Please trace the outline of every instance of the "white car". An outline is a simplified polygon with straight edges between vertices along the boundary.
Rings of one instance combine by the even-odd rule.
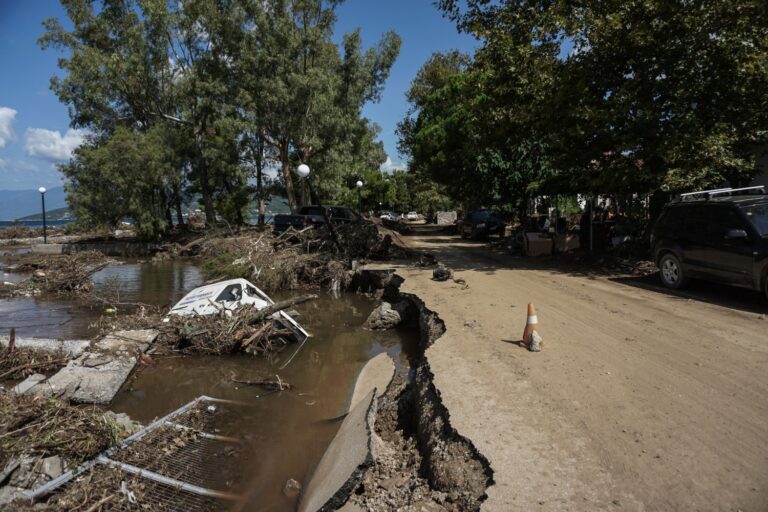
[[[188,316],[193,315],[207,315],[216,314],[223,310],[230,314],[234,310],[246,304],[253,304],[259,311],[271,305],[275,302],[261,290],[247,280],[241,278],[223,281],[194,289],[186,295],[169,311],[168,315]],[[278,320],[283,326],[293,332],[298,342],[304,342],[310,335],[284,310],[273,314],[271,318]]]
[[[406,213],[406,219],[409,220],[417,220],[419,219],[419,215],[417,212],[413,211]]]

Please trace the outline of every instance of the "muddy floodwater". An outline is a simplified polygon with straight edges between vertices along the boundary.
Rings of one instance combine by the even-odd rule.
[[[247,405],[247,413],[238,418],[236,428],[245,444],[246,460],[240,462],[239,481],[235,486],[245,494],[239,510],[268,511],[295,510],[297,498],[286,496],[283,491],[286,481],[292,478],[306,486],[313,470],[336,432],[347,409],[356,376],[368,360],[380,353],[387,352],[392,356],[399,372],[407,372],[409,358],[416,355],[417,333],[408,331],[372,332],[360,327],[374,307],[372,299],[349,293],[335,297],[320,291],[320,298],[299,307],[298,320],[312,336],[296,354],[297,345],[291,345],[271,359],[243,355],[218,357],[160,357],[151,365],[140,370],[129,380],[110,406],[112,410],[129,414],[132,418],[145,424],[168,413],[201,395],[237,400]],[[132,262],[108,267],[94,276],[96,293],[119,283],[122,300],[164,305],[173,303],[189,290],[201,284],[202,279],[196,267],[190,262],[175,261],[151,263]],[[92,324],[101,313],[101,308],[84,308],[70,302],[27,298],[0,301],[0,331],[13,326],[24,336],[65,337],[91,337],[94,333]],[[260,387],[234,383],[233,379],[252,380],[276,377],[294,385],[291,391],[269,392]],[[284,293],[272,295],[275,301],[290,295]]]

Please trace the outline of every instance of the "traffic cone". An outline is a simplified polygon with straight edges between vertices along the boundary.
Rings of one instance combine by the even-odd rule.
[[[523,342],[527,348],[531,348],[531,336],[533,332],[539,332],[538,319],[534,305],[530,302],[528,305],[526,326],[525,327],[523,335]]]

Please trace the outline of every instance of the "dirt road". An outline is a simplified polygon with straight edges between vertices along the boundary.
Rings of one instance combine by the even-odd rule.
[[[464,291],[458,283],[431,281],[431,269],[402,268],[397,272],[406,279],[401,291],[415,293],[446,322],[447,332],[426,352],[436,385],[449,412],[452,425],[491,461],[495,482],[482,509],[495,511],[530,510],[734,511],[761,512],[768,510],[768,302],[756,293],[698,284],[690,294],[670,294],[646,279],[613,278],[564,271],[547,262],[517,259],[450,236],[406,237],[412,247],[432,252],[470,285]],[[545,349],[538,354],[519,347],[529,301],[538,309]]]

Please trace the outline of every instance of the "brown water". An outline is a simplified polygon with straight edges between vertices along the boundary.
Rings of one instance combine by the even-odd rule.
[[[246,451],[253,455],[242,467],[242,486],[245,490],[245,510],[264,511],[294,511],[297,499],[284,496],[282,490],[287,480],[291,477],[306,486],[313,470],[340,424],[339,417],[346,411],[356,376],[367,360],[382,352],[388,352],[402,370],[408,367],[408,347],[416,347],[416,339],[408,339],[407,333],[363,331],[361,325],[374,306],[370,300],[349,293],[337,298],[325,296],[301,307],[299,321],[313,335],[285,369],[277,370],[293,352],[295,346],[290,346],[284,355],[272,361],[251,356],[164,358],[142,370],[112,404],[112,409],[144,422],[165,414],[201,395],[244,401],[252,406],[239,429],[247,444]],[[272,376],[276,374],[294,386],[294,390],[271,394],[258,387],[233,383],[231,379],[252,380]]]
[[[161,306],[174,303],[187,292],[202,283],[202,278],[196,266],[188,261],[179,260],[160,262],[144,262],[134,260],[112,265],[94,274],[95,294],[103,294],[116,287],[120,292],[119,297],[121,302],[139,302]],[[12,327],[16,327],[18,336],[71,339],[76,338],[89,338],[97,333],[93,324],[103,312],[103,308],[85,304],[69,299],[59,299],[51,297],[20,297],[7,300],[0,300],[0,332],[5,333]],[[3,272],[0,279],[7,281],[16,281],[27,278],[26,274]]]
[[[371,332],[360,328],[375,304],[370,299],[352,294],[343,294],[336,298],[321,292],[319,299],[300,306],[298,321],[313,335],[283,370],[279,369],[299,347],[292,345],[271,360],[250,356],[206,357],[164,357],[136,373],[114,400],[110,408],[145,424],[166,414],[201,395],[239,400],[249,404],[248,413],[239,422],[238,429],[246,445],[244,452],[250,454],[242,466],[240,488],[244,489],[244,510],[263,511],[289,511],[295,509],[297,499],[287,497],[281,492],[287,480],[293,478],[306,486],[313,470],[340,425],[340,417],[346,411],[356,376],[369,359],[382,352],[387,352],[393,357],[400,372],[408,371],[408,358],[416,356],[417,334],[405,331]],[[118,283],[122,302],[136,301],[159,305],[171,304],[203,281],[197,269],[191,262],[177,261],[145,263],[133,261],[106,268],[94,276],[96,294]],[[22,336],[81,338],[95,334],[92,324],[102,312],[101,308],[88,308],[66,300],[19,298],[0,301],[0,333],[14,326]],[[258,387],[232,383],[232,376],[243,381],[273,376],[277,374],[295,387],[290,391],[271,394]],[[288,295],[276,294],[272,297],[277,300]]]

